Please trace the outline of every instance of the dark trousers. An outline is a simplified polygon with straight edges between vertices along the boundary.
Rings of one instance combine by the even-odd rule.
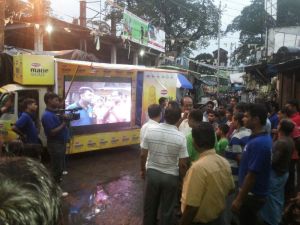
[[[259,224],[258,219],[258,213],[263,206],[265,204],[266,200],[265,198],[261,198],[256,196],[248,195],[244,201],[240,209],[239,219],[240,221],[240,225],[255,225]]]
[[[157,215],[160,216],[159,220],[159,224],[164,225],[172,225],[174,221],[174,208],[176,204],[178,187],[179,181],[179,176],[169,175],[153,169],[148,169],[146,173],[146,178],[144,198],[144,210],[143,225],[157,225]],[[158,215],[158,210],[160,207],[160,212]]]
[[[57,183],[60,183],[62,175],[64,163],[64,161],[66,150],[66,144],[63,142],[58,142],[52,141],[47,143],[47,147],[51,160],[51,170],[54,178]]]
[[[291,160],[289,168],[289,176],[285,186],[285,196],[287,200],[293,197],[295,197],[296,193],[296,186],[298,186],[294,183],[296,183],[296,169],[298,160]]]
[[[199,223],[201,222],[197,223],[193,223],[190,225],[222,225],[223,224],[222,219],[222,218],[220,215],[218,218],[214,220],[207,223]]]

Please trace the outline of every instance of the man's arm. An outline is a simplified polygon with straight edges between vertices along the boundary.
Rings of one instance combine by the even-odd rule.
[[[182,176],[182,179],[185,175],[188,169],[188,162],[189,158],[188,157],[186,158],[179,158],[179,165],[178,163],[179,169],[179,174],[181,178]]]
[[[187,205],[180,220],[180,221],[179,225],[190,225],[193,221],[193,220],[195,217],[197,213],[199,208],[197,207],[195,207]]]
[[[58,127],[51,129],[50,134],[52,136],[54,136],[62,130],[66,125],[66,121],[63,121]]]
[[[12,130],[19,135],[22,139],[26,139],[26,135],[17,127],[14,125],[13,124]]]
[[[238,213],[242,204],[249,192],[251,190],[255,183],[256,179],[256,174],[252,172],[249,171],[246,176],[243,183],[242,187],[241,187],[237,197],[235,199],[232,204],[232,211]]]
[[[146,167],[146,163],[148,155],[148,150],[143,148],[141,150],[140,160],[141,159],[140,163],[141,169],[141,176],[143,180],[145,177]]]

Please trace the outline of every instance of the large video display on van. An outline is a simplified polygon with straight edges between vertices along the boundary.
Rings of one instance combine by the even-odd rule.
[[[80,110],[76,112],[80,114],[80,119],[71,121],[71,126],[74,127],[103,124],[112,124],[130,122],[131,118],[131,81],[124,79],[119,82],[115,79],[105,79],[107,80],[79,81],[65,81],[65,95],[67,95],[65,99],[65,108],[68,110],[76,108]]]

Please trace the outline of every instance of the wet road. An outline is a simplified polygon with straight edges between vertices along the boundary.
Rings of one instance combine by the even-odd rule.
[[[142,198],[143,192],[143,182],[140,177],[139,173],[140,169],[139,158],[139,150],[138,146],[128,147],[88,153],[72,156],[67,158],[67,166],[68,174],[63,177],[62,188],[70,194],[63,198],[63,204],[64,224],[69,225],[140,225],[142,220],[142,208],[143,202]]]

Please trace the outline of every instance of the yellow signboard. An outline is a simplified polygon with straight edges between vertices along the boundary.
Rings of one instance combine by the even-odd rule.
[[[54,85],[54,59],[52,56],[30,55],[18,55],[13,57],[13,80],[18,83],[25,85]]]
[[[171,72],[159,72],[145,71],[144,73],[143,94],[142,119],[142,123],[143,123],[148,119],[146,114],[148,106],[152,104],[158,104],[158,101],[160,97],[165,97],[170,100],[175,100],[176,98],[176,91],[177,73]]]
[[[130,129],[132,130],[119,131],[100,133],[91,134],[87,135],[75,135],[71,140],[67,153],[71,154],[90,151],[104,149],[117,147],[130,145],[137,144],[140,142],[140,136],[139,138],[140,129]]]

